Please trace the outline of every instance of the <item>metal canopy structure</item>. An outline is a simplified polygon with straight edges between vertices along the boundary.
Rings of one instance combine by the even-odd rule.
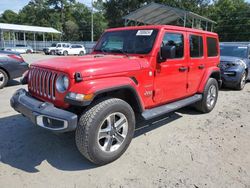
[[[131,13],[126,16],[122,17],[125,21],[125,26],[132,25],[181,25],[185,27],[198,28],[198,29],[209,30],[213,31],[213,25],[217,23],[212,20],[207,18],[206,18],[192,12],[184,10],[177,8],[175,8],[161,4],[155,3],[151,3],[149,4],[144,6]]]
[[[27,32],[44,33],[50,33],[61,34],[61,32],[53,28],[49,27],[42,27],[34,26],[20,25],[14,24],[0,23],[0,30],[5,31],[10,31],[23,32]]]
[[[6,45],[6,42],[4,33],[8,33],[8,40],[7,44],[15,46],[15,45],[18,40],[19,33],[22,33],[23,43],[26,44],[26,34],[29,33],[33,33],[33,37],[34,41],[33,40],[33,45],[36,51],[36,34],[41,34],[43,37],[43,42],[45,46],[45,34],[51,34],[52,36],[52,42],[53,40],[53,34],[62,34],[61,32],[53,28],[49,27],[30,26],[26,25],[11,24],[5,23],[0,23],[0,45],[3,49]]]

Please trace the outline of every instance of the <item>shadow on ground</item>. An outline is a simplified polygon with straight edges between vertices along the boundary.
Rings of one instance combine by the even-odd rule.
[[[16,80],[10,80],[5,87],[10,87],[20,85],[22,84],[18,81]]]
[[[74,133],[59,134],[55,134],[41,128],[33,126],[26,118],[20,115],[8,116],[0,119],[0,162],[7,164],[15,168],[31,173],[39,172],[38,166],[43,162],[48,162],[52,166],[60,170],[69,171],[73,171],[84,170],[94,168],[98,168],[85,159],[78,151],[75,145],[74,137]],[[138,124],[135,134],[135,138],[145,133],[158,128],[181,117],[176,114],[171,114],[167,117],[162,117],[149,121],[141,120]]]

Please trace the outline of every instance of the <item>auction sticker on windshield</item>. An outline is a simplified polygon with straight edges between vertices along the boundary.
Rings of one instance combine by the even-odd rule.
[[[153,30],[138,30],[136,36],[151,36],[153,32]]]

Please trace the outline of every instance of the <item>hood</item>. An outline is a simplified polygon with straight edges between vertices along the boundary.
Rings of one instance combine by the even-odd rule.
[[[220,56],[220,61],[223,62],[234,62],[238,60],[245,60],[243,58],[230,56]]]
[[[141,64],[148,64],[146,59],[133,56],[132,57],[128,57],[121,55],[87,55],[82,57],[65,57],[53,58],[46,60],[39,61],[32,64],[34,66],[55,70],[61,72],[68,73],[71,78],[75,78],[74,77],[75,72],[80,72],[83,77],[91,77],[110,74],[118,73],[122,73],[126,72],[139,70],[141,68]]]
[[[237,57],[227,56],[221,56],[220,59],[220,66],[223,70],[224,69],[234,66],[232,67],[237,66],[245,67],[244,68],[245,70],[248,66],[248,62],[247,59]]]

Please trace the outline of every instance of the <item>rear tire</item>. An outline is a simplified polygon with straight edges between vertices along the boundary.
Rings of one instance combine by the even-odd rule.
[[[55,55],[55,50],[51,50],[50,55]]]
[[[83,56],[84,54],[84,52],[82,51],[80,51],[79,56]]]
[[[98,102],[91,106],[87,111],[83,113],[79,120],[78,126],[76,130],[75,137],[77,147],[81,154],[89,160],[94,163],[99,165],[103,165],[111,162],[119,158],[126,150],[130,143],[132,139],[134,134],[135,124],[135,118],[134,113],[132,109],[129,104],[124,101],[120,99],[114,98],[109,99],[105,99]]]
[[[64,51],[63,54],[64,56],[68,56],[68,52],[66,51]]]
[[[240,82],[236,85],[235,89],[238,90],[243,90],[245,86],[247,79],[247,73],[248,72],[244,71],[241,77]]]
[[[1,89],[7,85],[9,79],[7,74],[4,70],[0,69],[0,89]]]
[[[197,110],[202,112],[204,113],[208,113],[212,111],[216,104],[218,97],[218,91],[219,89],[217,80],[213,78],[209,78],[205,87],[203,95],[202,100],[197,103],[196,104],[195,106]]]

